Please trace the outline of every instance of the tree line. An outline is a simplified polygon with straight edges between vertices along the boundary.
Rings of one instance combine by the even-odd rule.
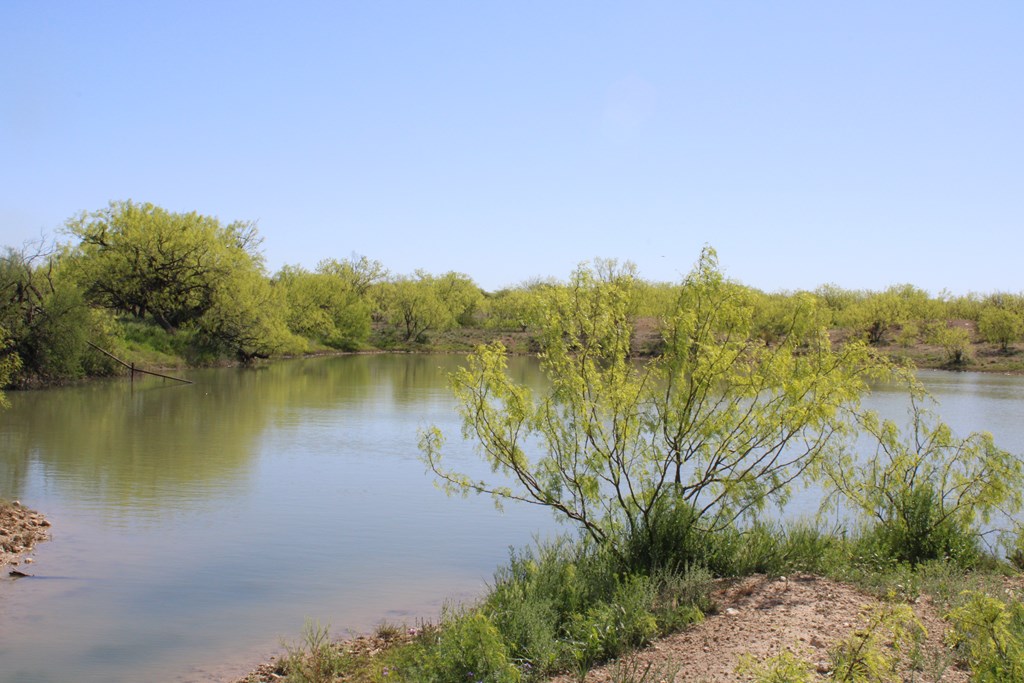
[[[382,263],[364,256],[323,259],[311,270],[295,264],[268,273],[255,223],[243,221],[228,223],[201,214],[172,212],[148,203],[117,201],[102,209],[69,218],[62,231],[65,241],[6,247],[0,259],[0,386],[54,383],[116,372],[111,360],[93,350],[92,343],[138,363],[204,365],[230,360],[243,362],[322,351],[436,347],[447,333],[458,330],[487,335],[520,335],[525,350],[537,348],[544,296],[552,290],[570,290],[574,284],[553,279],[529,281],[494,292],[486,292],[467,275],[457,272],[394,274]],[[734,282],[725,283],[753,302],[755,333],[769,345],[781,338],[796,310],[813,300],[816,320],[833,330],[840,342],[856,339],[896,349],[927,345],[940,349],[949,365],[969,364],[979,341],[1008,356],[1024,335],[1024,294],[932,295],[911,285],[897,285],[880,292],[844,289],[829,283],[811,292],[765,292]],[[633,270],[637,284],[629,312],[632,320],[650,320],[657,330],[671,316],[683,284],[642,281]],[[597,269],[616,267],[611,261],[595,263]],[[656,333],[650,343],[662,344]]]

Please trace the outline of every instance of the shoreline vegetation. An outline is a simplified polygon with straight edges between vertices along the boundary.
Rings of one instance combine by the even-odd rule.
[[[650,683],[755,681],[761,683],[795,683],[817,681],[919,681],[923,683],[966,683],[973,680],[1020,681],[1020,621],[1024,576],[996,566],[970,570],[947,562],[937,562],[912,569],[869,570],[851,566],[831,572],[753,573],[711,580],[702,587],[706,612],[696,613],[692,622],[641,639],[606,659],[578,659],[560,671],[535,678],[528,674],[505,677],[489,675],[473,648],[482,646],[468,641],[448,656],[474,659],[471,665],[486,671],[469,676],[410,678],[399,673],[426,650],[437,648],[443,639],[440,626],[381,623],[373,633],[331,640],[328,627],[308,623],[299,643],[284,645],[285,653],[269,659],[232,683],[316,682],[321,683],[382,683],[388,681],[542,681],[546,683]],[[992,624],[1000,634],[980,647],[1005,646],[1008,655],[988,654],[986,660],[971,653],[981,639],[971,629]],[[1003,677],[980,679],[975,675],[987,667]]]
[[[327,628],[311,623],[297,645],[253,680],[329,683],[532,683],[569,675],[573,680],[636,683],[675,680],[672,661],[644,664],[630,653],[667,639],[743,613],[746,597],[777,603],[802,592],[780,577],[810,577],[811,597],[856,590],[881,599],[869,612],[838,615],[847,630],[828,640],[806,631],[771,654],[743,659],[727,674],[757,681],[888,681],[909,670],[915,680],[946,680],[958,668],[981,680],[1024,682],[1024,609],[1015,579],[1024,567],[1024,533],[1018,523],[985,547],[978,527],[996,512],[1013,518],[1021,510],[1024,473],[1020,455],[1002,451],[982,432],[960,438],[924,409],[926,398],[910,372],[913,367],[1024,373],[1024,294],[932,295],[907,283],[872,293],[825,284],[812,291],[767,293],[725,278],[710,247],[680,283],[646,282],[631,264],[599,259],[583,264],[566,280],[536,280],[488,293],[463,273],[397,275],[367,257],[322,260],[312,271],[294,265],[267,273],[255,226],[126,201],[71,218],[64,229],[71,242],[9,249],[0,260],[0,388],[50,386],[123,372],[103,350],[143,369],[251,364],[312,354],[384,351],[469,353],[468,364],[451,379],[465,426],[494,472],[510,476],[513,488],[471,480],[442,463],[444,436],[434,428],[420,433],[422,457],[446,490],[542,503],[577,526],[578,537],[513,552],[478,603],[445,608],[436,624],[381,625],[376,633],[343,647],[333,642]],[[814,482],[860,515],[850,529],[758,524],[757,511],[785,500],[791,484]],[[859,409],[859,399],[874,378],[905,382],[913,410],[910,432]],[[551,387],[538,398],[505,374],[506,354],[537,354]],[[857,433],[878,443],[872,468],[857,468],[843,439]],[[936,618],[953,634],[932,652],[922,623]],[[921,600],[937,605],[931,616],[913,612]],[[710,633],[701,651],[714,652],[716,633]],[[520,447],[527,442],[543,444],[528,456]],[[940,672],[926,670],[929,662],[949,662]]]
[[[195,213],[176,213],[146,203],[115,201],[104,208],[70,217],[61,232],[62,239],[5,248],[0,255],[0,389],[55,385],[87,377],[115,375],[123,370],[94,346],[144,368],[211,366],[324,353],[364,351],[424,351],[469,352],[478,344],[500,339],[511,353],[536,353],[540,347],[550,294],[571,287],[571,279],[533,278],[497,291],[484,291],[469,275],[453,271],[437,274],[421,270],[408,274],[391,273],[383,262],[362,256],[323,259],[312,269],[287,264],[272,274],[267,270],[258,232],[252,222],[228,222]],[[734,280],[724,280],[734,302],[750,311],[748,333],[768,346],[776,345],[796,310],[812,308],[814,324],[830,330],[835,344],[862,341],[891,357],[906,358],[918,367],[1024,373],[1024,293],[932,294],[909,284],[896,284],[882,291],[852,290],[827,282],[810,291],[766,292]],[[596,258],[589,264],[599,277],[620,269],[631,282],[628,316],[636,323],[634,355],[651,357],[662,349],[661,327],[687,289],[687,282],[649,282],[630,264]]]

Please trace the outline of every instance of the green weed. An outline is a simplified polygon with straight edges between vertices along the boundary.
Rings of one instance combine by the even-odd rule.
[[[740,662],[736,669],[737,674],[751,677],[755,683],[808,683],[814,679],[813,668],[805,661],[788,650],[784,650],[778,654],[759,662],[753,655],[745,655],[740,658]]]
[[[611,683],[668,683],[674,681],[681,667],[673,662],[656,663],[652,662],[643,663],[633,655],[615,660],[610,673]]]
[[[286,655],[281,661],[288,683],[330,683],[345,670],[348,660],[343,650],[331,641],[328,626],[322,626],[317,622],[306,621],[302,634],[302,644],[298,646],[285,645]]]

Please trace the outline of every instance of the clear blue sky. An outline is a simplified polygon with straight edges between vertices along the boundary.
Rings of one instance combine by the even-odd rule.
[[[53,236],[68,217],[124,198],[174,209],[258,222],[270,271],[288,263],[313,267],[322,257],[370,256],[395,273],[461,271],[490,291],[536,276],[565,278],[579,261],[600,257],[634,261],[647,280],[676,280],[691,268],[704,244],[713,245],[728,276],[766,291],[812,288],[824,283],[871,290],[906,281],[936,293],[1024,291],[1024,2],[541,2],[507,1],[217,2],[3,0],[0,17],[0,244],[16,246],[43,233]]]

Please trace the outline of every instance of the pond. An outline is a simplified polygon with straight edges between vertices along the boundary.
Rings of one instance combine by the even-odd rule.
[[[543,508],[514,504],[497,513],[488,497],[447,498],[434,487],[417,453],[417,429],[436,423],[449,436],[448,457],[460,467],[484,473],[470,446],[458,439],[458,418],[445,379],[463,360],[457,356],[369,355],[287,361],[260,368],[191,371],[188,387],[157,379],[99,382],[64,389],[12,393],[10,409],[0,412],[0,497],[18,500],[48,515],[55,539],[36,548],[32,579],[0,579],[0,683],[183,681],[232,680],[281,647],[281,637],[296,639],[307,619],[330,625],[335,634],[366,631],[382,621],[410,623],[437,615],[445,601],[472,600],[513,547],[563,530]],[[920,376],[941,402],[941,414],[959,431],[989,429],[1002,447],[1024,453],[1024,377],[932,372]],[[509,370],[522,382],[541,383],[535,360],[514,357]],[[884,411],[903,411],[902,396],[881,388],[871,399]]]

